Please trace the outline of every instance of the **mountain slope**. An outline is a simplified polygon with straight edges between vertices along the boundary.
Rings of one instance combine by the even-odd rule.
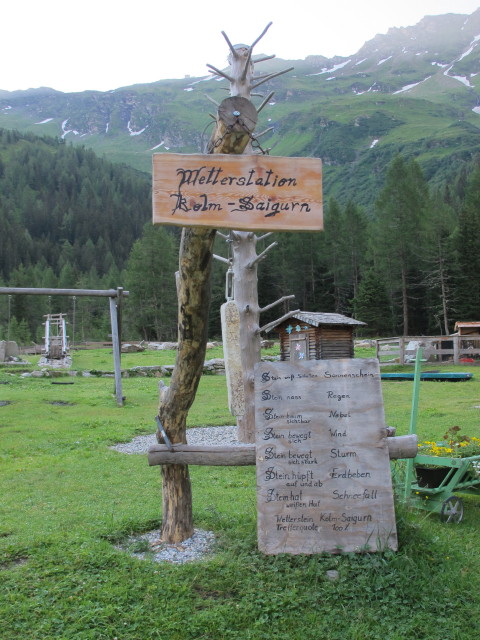
[[[146,176],[129,167],[113,164],[97,157],[91,150],[73,147],[53,138],[41,138],[0,128],[0,279],[8,279],[14,270],[42,263],[45,269],[49,268],[58,276],[67,263],[76,276],[92,270],[101,276],[124,268],[134,241],[139,237],[148,218],[151,204],[150,185]]]
[[[265,93],[275,89],[275,96],[260,114],[258,131],[272,126],[272,132],[260,140],[262,148],[271,147],[274,155],[322,157],[325,167],[325,197],[332,195],[344,201],[350,198],[367,206],[371,205],[382,182],[385,169],[392,157],[399,152],[417,158],[431,181],[439,185],[476,153],[480,138],[480,9],[469,16],[454,14],[426,17],[415,26],[391,29],[367,42],[357,53],[347,58],[314,56],[298,61],[272,60],[258,65],[258,73],[294,65],[295,71],[264,84]],[[174,152],[188,153],[201,151],[210,134],[208,113],[215,108],[205,98],[205,92],[219,103],[226,96],[225,83],[208,76],[202,78],[188,78],[122,88],[106,93],[90,91],[68,95],[46,88],[25,92],[0,92],[0,126],[53,135],[88,146],[113,160],[125,162],[150,173],[152,152]]]

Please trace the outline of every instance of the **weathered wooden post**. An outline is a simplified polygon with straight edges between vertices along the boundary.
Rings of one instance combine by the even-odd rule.
[[[254,388],[253,373],[254,365],[260,361],[260,309],[258,299],[257,270],[258,264],[277,243],[272,244],[261,254],[257,256],[256,243],[270,234],[258,237],[251,231],[232,230],[226,239],[230,244],[232,255],[231,263],[233,274],[233,302],[227,302],[231,315],[235,305],[238,313],[238,339],[243,381],[238,381],[238,375],[230,376],[230,369],[237,369],[238,364],[232,354],[225,354],[229,398],[236,396],[237,402],[230,402],[230,407],[237,419],[239,441],[250,443],[255,441]],[[215,129],[211,137],[208,148],[211,153],[253,154],[252,141],[257,141],[266,131],[254,136],[254,129],[257,122],[257,115],[272,97],[272,92],[265,98],[257,110],[250,101],[252,90],[275,77],[291,71],[293,67],[275,73],[254,77],[254,64],[276,57],[269,56],[252,61],[253,49],[273,23],[269,23],[261,34],[250,47],[242,44],[232,45],[226,34],[222,32],[230,50],[229,60],[231,72],[225,73],[211,65],[207,65],[215,75],[229,80],[231,98],[227,98],[219,105]],[[222,331],[224,335],[229,331],[226,325],[228,317],[223,314]],[[277,304],[286,299],[282,298]]]
[[[214,228],[183,228],[179,262],[179,274],[177,283],[178,303],[178,351],[170,386],[160,388],[159,422],[158,441],[169,444],[186,443],[186,417],[194,399],[203,368],[206,348],[210,294],[210,281],[212,250],[215,234]],[[178,542],[186,539],[193,534],[193,525],[191,487],[188,466],[180,464],[164,464],[162,468],[162,498],[163,510],[161,538],[169,542]]]

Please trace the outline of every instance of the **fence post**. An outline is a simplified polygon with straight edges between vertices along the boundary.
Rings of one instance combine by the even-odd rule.
[[[453,356],[454,364],[459,364],[460,348],[460,337],[458,334],[457,336],[453,336],[453,340],[454,352]]]

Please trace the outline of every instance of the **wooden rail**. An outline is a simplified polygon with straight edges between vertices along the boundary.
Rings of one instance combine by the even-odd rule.
[[[413,364],[417,348],[421,346],[423,353],[423,360],[435,364],[460,364],[462,358],[468,358],[472,357],[480,360],[480,336],[415,336],[386,338],[376,340],[376,356],[379,360],[381,365],[394,362],[402,365]]]
[[[169,464],[199,465],[208,466],[247,466],[256,464],[255,444],[245,444],[237,446],[205,446],[181,444],[173,445],[171,450],[166,444],[155,444],[150,447],[148,453],[148,462],[150,466]],[[387,437],[387,441],[390,459],[411,458],[416,457],[418,446],[418,440],[416,435],[406,435],[404,436]]]
[[[119,296],[128,296],[129,292],[122,289],[97,290],[85,289],[69,289],[47,288],[26,288],[0,287],[0,295],[42,295],[75,296],[79,296],[108,297],[115,298]]]

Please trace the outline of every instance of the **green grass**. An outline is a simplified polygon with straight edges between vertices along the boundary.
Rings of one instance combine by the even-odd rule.
[[[159,467],[148,467],[145,455],[123,455],[109,448],[114,442],[127,441],[139,433],[153,433],[157,401],[157,378],[128,378],[124,380],[125,407],[116,407],[112,378],[72,378],[73,384],[60,387],[47,378],[22,378],[0,369],[0,396],[12,404],[0,407],[0,611],[2,640],[24,639],[41,640],[198,640],[256,640],[276,638],[283,640],[469,640],[480,630],[480,555],[478,549],[480,503],[476,497],[467,497],[464,521],[458,525],[441,525],[437,517],[398,507],[399,552],[368,555],[322,556],[264,556],[256,550],[255,474],[253,468],[191,467],[195,526],[214,531],[218,540],[215,554],[199,562],[178,566],[138,560],[116,549],[113,544],[128,535],[156,528],[162,520]],[[461,367],[476,374],[472,381],[460,383],[421,382],[418,430],[420,437],[441,437],[447,427],[457,423],[468,433],[479,436],[480,376],[474,367]],[[204,376],[189,417],[189,426],[232,424],[223,376]],[[400,434],[408,430],[412,382],[383,382],[387,423],[396,425]],[[109,359],[108,349],[90,353],[86,368],[103,368],[96,360]],[[339,579],[332,583],[325,574],[330,568],[339,571]],[[127,356],[135,364],[149,359],[142,353]]]
[[[104,348],[102,349],[97,349],[77,350],[73,352],[72,364],[72,368],[78,370],[104,370],[113,371],[114,366],[112,348]],[[176,355],[176,350],[168,350],[162,351],[146,350],[142,352],[121,354],[121,365],[122,369],[127,369],[139,366],[153,366],[170,365],[175,363]],[[223,351],[221,347],[206,350],[206,359],[223,358]]]

